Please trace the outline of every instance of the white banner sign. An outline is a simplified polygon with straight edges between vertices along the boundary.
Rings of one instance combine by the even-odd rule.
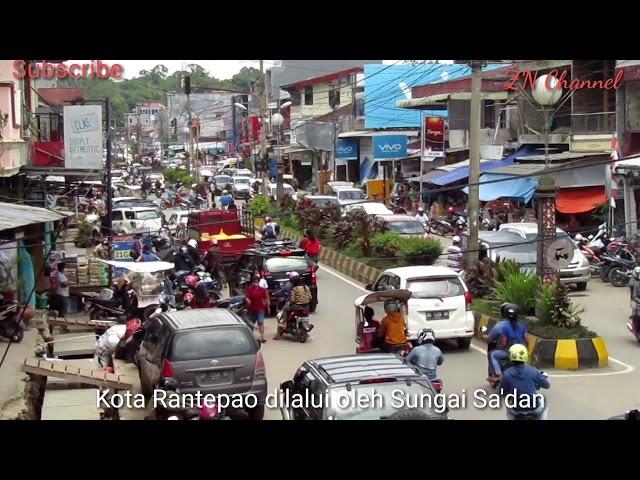
[[[82,106],[64,106],[64,134],[65,156],[65,168],[98,170],[102,169],[103,150],[102,105],[84,105]]]

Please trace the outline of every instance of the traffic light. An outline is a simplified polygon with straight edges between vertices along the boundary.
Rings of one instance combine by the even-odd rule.
[[[190,95],[191,91],[191,89],[190,76],[185,76],[184,79],[184,92],[186,95]]]

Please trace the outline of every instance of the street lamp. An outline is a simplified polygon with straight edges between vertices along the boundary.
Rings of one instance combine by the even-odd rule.
[[[549,248],[556,238],[555,199],[557,192],[554,177],[548,174],[550,161],[549,152],[550,121],[553,107],[561,98],[563,92],[556,77],[548,75],[542,75],[535,83],[532,93],[533,100],[541,107],[544,121],[544,128],[543,132],[545,147],[544,151],[545,165],[545,174],[540,177],[535,197],[536,201],[538,226],[537,263],[538,274],[545,283],[555,281],[557,274],[557,270],[549,264],[548,255]]]
[[[271,125],[276,128],[277,152],[278,150],[277,165],[276,193],[279,204],[282,199],[284,193],[283,182],[284,166],[281,153],[279,148],[280,144],[281,127],[284,125],[285,121],[284,117],[279,113],[274,113],[271,117]]]

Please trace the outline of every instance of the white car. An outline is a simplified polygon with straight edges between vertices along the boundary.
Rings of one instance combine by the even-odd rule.
[[[158,210],[151,207],[124,207],[122,208],[114,208],[112,215],[112,226],[114,233],[119,234],[127,234],[127,235],[139,233],[143,234],[148,233],[156,233],[160,231],[162,227],[162,218]]]
[[[155,189],[155,182],[159,180],[160,182],[161,188],[165,188],[165,179],[163,174],[161,173],[157,173],[153,172],[155,173],[148,173],[147,178]]]
[[[246,177],[251,179],[255,179],[255,175],[251,170],[247,169],[237,169],[232,171],[232,177]]]
[[[405,312],[408,324],[409,340],[415,340],[422,329],[427,327],[432,329],[437,340],[455,339],[460,349],[469,349],[474,330],[474,317],[471,309],[472,297],[465,283],[455,271],[447,267],[433,266],[411,266],[385,270],[375,282],[367,285],[367,290],[376,291],[395,289],[406,289],[411,291],[412,295],[408,302],[408,312]],[[375,311],[376,319],[382,320],[384,312]]]
[[[588,260],[566,232],[560,228],[556,228],[556,238],[569,240],[575,245],[574,254],[571,263],[567,268],[560,270],[560,281],[565,284],[575,284],[578,290],[585,290],[591,278],[591,268]],[[534,242],[538,239],[538,227],[536,223],[530,222],[522,223],[506,223],[500,225],[499,231],[512,232],[529,241]],[[537,247],[536,243],[532,243],[534,251]]]
[[[367,197],[363,191],[357,188],[351,187],[335,187],[334,189],[339,205],[343,206],[354,203],[361,203],[367,201]]]
[[[359,210],[363,211],[369,215],[374,216],[380,216],[393,215],[393,211],[387,208],[383,203],[373,202],[365,202],[352,205],[348,205],[343,208],[343,216],[346,216],[347,213]]]
[[[295,189],[290,185],[286,183],[283,183],[283,188],[285,194],[290,196],[294,201],[297,201],[297,195]],[[272,183],[268,184],[269,194],[274,200],[277,200],[277,184]]]

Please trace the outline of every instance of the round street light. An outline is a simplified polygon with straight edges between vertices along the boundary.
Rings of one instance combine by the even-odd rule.
[[[562,96],[563,90],[559,85],[559,81],[555,76],[547,75],[543,75],[536,80],[534,87],[532,91],[532,96],[536,103],[542,106],[550,106],[558,102]]]
[[[286,108],[292,105],[292,102],[290,101],[286,101],[288,102],[283,103],[280,107],[281,110]]]
[[[248,110],[246,106],[240,103],[236,103],[238,102],[234,103],[234,107],[235,106],[245,111],[247,111]]]
[[[271,118],[271,125],[277,128],[280,127],[284,124],[285,120],[283,116],[278,113],[274,113]]]

